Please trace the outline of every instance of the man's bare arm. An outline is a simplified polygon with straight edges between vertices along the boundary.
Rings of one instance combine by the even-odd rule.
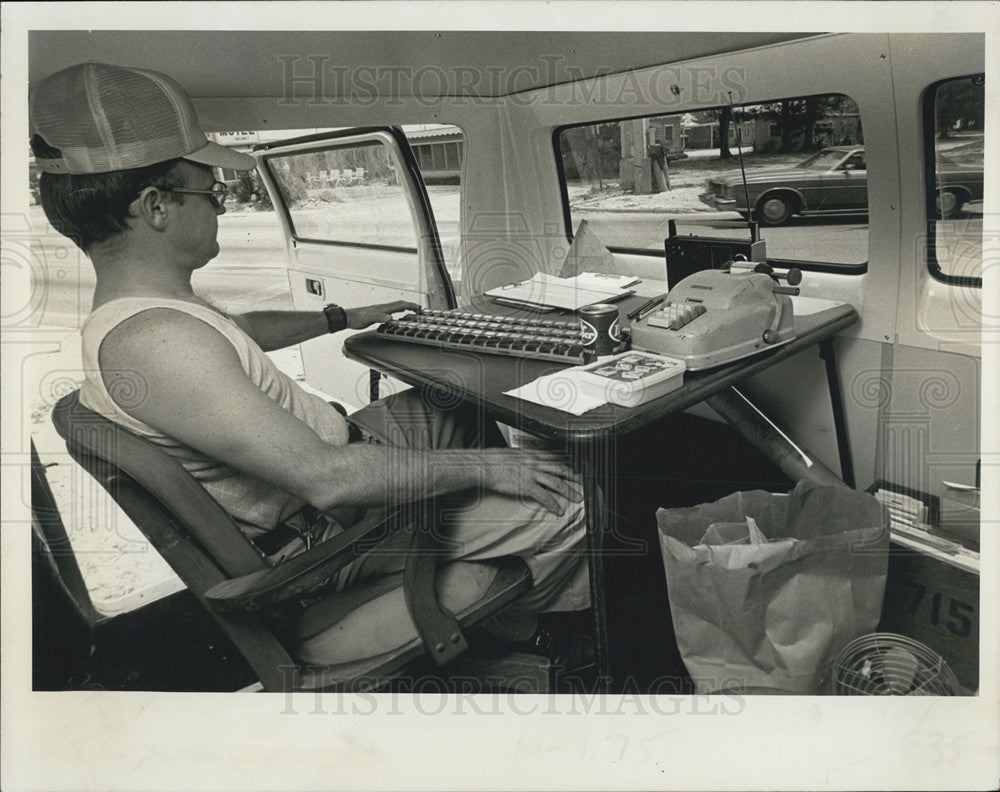
[[[257,311],[229,316],[233,321],[265,351],[272,351],[328,334],[328,321],[323,311]]]
[[[230,316],[265,352],[280,349],[327,334],[330,330],[326,316],[322,311],[257,311]],[[396,301],[390,303],[345,309],[348,329],[362,329],[376,323],[388,321],[393,313],[409,310],[420,310],[419,304],[405,301]]]
[[[121,324],[107,336],[100,350],[101,369],[110,394],[130,391],[114,386],[116,376],[141,377],[147,397],[140,403],[119,405],[132,416],[212,458],[270,482],[321,509],[399,503],[478,486],[533,499],[556,514],[562,509],[557,494],[579,500],[583,494],[568,470],[555,455],[507,450],[455,450],[428,452],[361,444],[340,447],[328,445],[309,427],[268,398],[247,377],[231,344],[210,326],[190,316],[165,308],[140,313]]]

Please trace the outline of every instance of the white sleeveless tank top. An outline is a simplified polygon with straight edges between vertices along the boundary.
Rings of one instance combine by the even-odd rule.
[[[143,311],[162,308],[180,311],[201,320],[222,334],[236,350],[244,372],[257,387],[274,401],[312,428],[323,440],[335,446],[348,443],[348,427],[342,415],[324,400],[304,390],[278,369],[260,347],[230,319],[207,306],[176,299],[133,297],[117,299],[104,304],[91,313],[81,328],[83,365],[85,374],[80,400],[85,406],[150,441],[180,462],[242,527],[252,537],[272,528],[301,508],[306,502],[269,483],[228,466],[168,437],[128,414],[110,395],[101,376],[98,357],[101,344],[108,333],[123,321]],[[136,405],[145,395],[136,380],[122,376],[120,386],[115,385],[115,397],[127,408],[130,401]]]

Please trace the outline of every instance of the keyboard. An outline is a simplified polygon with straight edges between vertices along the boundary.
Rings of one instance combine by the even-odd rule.
[[[542,319],[469,313],[458,310],[440,310],[429,309],[379,325],[376,335],[395,340],[452,349],[468,350],[482,353],[558,361],[574,365],[586,362],[581,330],[576,321]]]

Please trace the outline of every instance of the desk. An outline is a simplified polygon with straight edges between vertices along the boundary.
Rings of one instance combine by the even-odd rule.
[[[538,436],[564,442],[571,450],[573,466],[583,474],[586,487],[585,503],[588,525],[588,548],[600,679],[609,679],[608,649],[601,549],[606,532],[615,530],[614,503],[605,503],[602,493],[612,493],[614,441],[667,416],[710,398],[740,382],[813,345],[818,345],[825,360],[845,481],[852,482],[831,338],[857,321],[857,312],[846,304],[795,318],[796,339],[760,354],[705,371],[685,373],[685,382],[679,389],[632,409],[606,404],[579,417],[503,394],[509,390],[566,366],[558,363],[417,345],[379,337],[372,330],[346,339],[343,352],[350,358],[387,373],[410,385],[442,391],[480,407],[495,419]]]

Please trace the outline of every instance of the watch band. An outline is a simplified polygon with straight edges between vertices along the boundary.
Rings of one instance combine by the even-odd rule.
[[[326,317],[328,325],[328,332],[333,333],[338,332],[347,328],[347,319],[346,312],[341,306],[332,303],[324,306],[323,311]]]

